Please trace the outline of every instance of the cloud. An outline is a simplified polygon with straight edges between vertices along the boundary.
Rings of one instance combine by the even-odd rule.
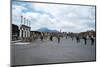
[[[40,28],[45,27],[52,29],[55,29],[59,31],[61,29],[62,31],[71,32],[79,32],[93,29],[94,31],[95,29],[95,7],[91,6],[84,6],[72,5],[68,5],[54,4],[38,3],[22,2],[16,2],[15,4],[15,2],[11,5],[13,5],[12,8],[12,15],[13,15],[12,17],[13,23],[18,24],[19,26],[20,22],[20,16],[22,15],[26,18],[31,21],[31,26],[32,30],[36,30]],[[17,16],[17,20],[16,18]]]

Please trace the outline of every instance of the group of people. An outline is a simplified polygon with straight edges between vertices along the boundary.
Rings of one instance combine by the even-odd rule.
[[[92,41],[91,42],[91,45],[93,45],[95,41],[95,40],[92,36],[88,37],[88,38],[84,36],[80,38],[79,36],[76,36],[76,40],[78,44],[79,43],[81,38],[82,39],[84,40],[84,44],[86,45],[88,40]]]
[[[49,37],[50,42],[51,41],[53,41],[53,39],[55,36],[51,35]],[[56,36],[57,39],[58,41],[59,44],[60,42],[60,36]],[[44,37],[42,34],[40,37],[41,41],[43,41]]]
[[[83,39],[85,45],[86,45],[88,40],[92,41],[91,42],[91,45],[93,45],[95,41],[96,40],[92,37],[94,36],[90,36],[87,38],[86,36],[82,36],[78,35],[77,36],[71,35],[62,35],[62,36],[58,34],[55,35],[53,34],[46,35],[42,33],[43,34],[41,34],[36,37],[40,38],[41,42],[42,41],[47,38],[51,41],[53,41],[54,36],[57,40],[59,44],[60,42],[62,37],[66,37],[66,40],[69,36],[72,40],[72,42],[75,38],[76,40],[77,41],[75,42],[80,43],[80,40]]]

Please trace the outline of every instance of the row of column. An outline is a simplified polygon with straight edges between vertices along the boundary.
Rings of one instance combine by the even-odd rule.
[[[30,26],[30,24],[31,22],[27,19],[25,17],[21,16],[21,24],[23,24],[29,26]]]
[[[30,37],[30,30],[28,30],[20,29],[20,38],[26,38]]]

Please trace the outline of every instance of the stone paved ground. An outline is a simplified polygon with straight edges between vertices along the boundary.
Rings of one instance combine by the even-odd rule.
[[[80,43],[77,43],[75,38],[72,42],[71,38],[65,39],[67,38],[61,38],[61,42],[59,43],[58,43],[56,38],[55,37],[53,41],[49,41],[48,39],[43,41],[39,40],[39,39],[35,41],[30,43],[30,42],[21,43],[23,42],[12,43],[11,46],[11,64],[14,65],[22,65],[33,64],[37,64],[52,63],[67,62],[83,61],[94,61],[95,59],[95,44],[93,45],[92,46],[89,39],[87,45],[85,45],[83,40],[81,39]]]

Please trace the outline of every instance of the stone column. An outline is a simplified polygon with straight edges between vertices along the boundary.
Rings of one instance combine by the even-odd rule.
[[[25,36],[25,30],[23,30],[23,39]]]
[[[23,22],[23,16],[21,16],[21,26]]]
[[[28,18],[27,20],[27,27],[28,25]]]
[[[25,26],[26,19],[24,17],[24,24]]]
[[[27,28],[26,30],[26,39],[27,37]]]
[[[27,33],[28,37],[30,37],[30,33],[28,28]]]
[[[20,39],[22,36],[22,30],[20,28]]]
[[[23,16],[21,16],[21,20],[20,23],[21,21],[20,28],[19,37],[21,40],[22,37],[22,33],[23,35],[21,26],[23,22]]]

